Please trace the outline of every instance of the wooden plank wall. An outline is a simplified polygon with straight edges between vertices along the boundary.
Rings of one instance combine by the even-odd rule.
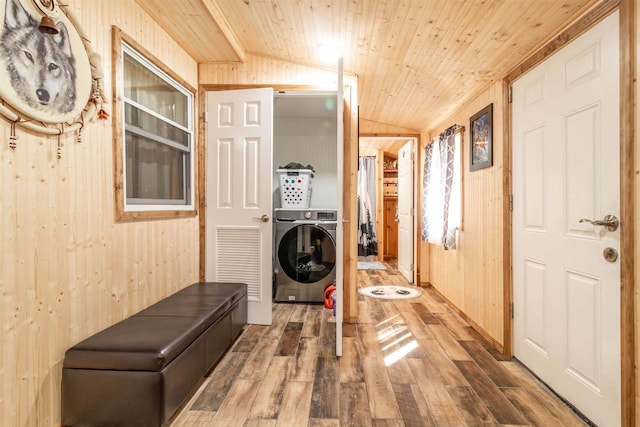
[[[640,375],[638,375],[638,366],[640,366],[640,316],[638,316],[638,311],[640,307],[640,241],[637,228],[635,233],[634,250],[635,311],[634,316],[635,360],[635,425],[640,427]],[[635,220],[636,228],[640,223],[640,143],[638,143],[638,131],[640,128],[640,108],[638,108],[638,99],[639,91],[636,83],[635,91],[633,100],[635,104],[635,118],[633,134],[633,138],[635,142],[634,151],[635,173],[634,186]],[[634,29],[635,41],[632,36],[633,49],[636,53],[635,58],[634,76],[637,83],[637,75],[640,68],[640,53],[638,49],[638,40],[640,40],[640,1],[636,0],[630,2],[626,2],[633,11],[633,16],[635,16]]]
[[[422,137],[422,147],[419,154],[420,164],[424,165],[424,146],[435,136],[455,123],[466,127],[462,143],[463,175],[463,230],[460,234],[459,250],[444,251],[442,247],[420,242],[421,281],[430,283],[445,297],[463,312],[497,343],[503,344],[503,267],[502,180],[503,176],[502,153],[502,115],[503,108],[501,83],[496,83],[474,100],[456,112],[448,119]],[[493,166],[479,171],[469,171],[469,118],[478,111],[493,102]],[[421,167],[420,183],[424,173]]]
[[[0,349],[0,426],[54,426],[60,424],[60,383],[62,362],[65,350],[75,343],[198,279],[198,218],[116,224],[114,218],[113,164],[111,120],[90,122],[84,126],[82,143],[76,143],[74,134],[60,137],[62,159],[56,159],[57,138],[34,135],[17,128],[17,149],[11,150],[8,145],[11,124],[0,117],[0,254],[0,322],[2,326]],[[100,2],[89,0],[73,0],[71,9],[102,60],[106,94],[111,100],[111,25],[116,24],[173,69],[193,86],[197,88],[197,64],[162,31],[134,2],[127,0]]]

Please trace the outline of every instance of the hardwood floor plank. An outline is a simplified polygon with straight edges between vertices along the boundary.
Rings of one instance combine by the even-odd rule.
[[[416,303],[411,303],[411,306],[415,312],[425,325],[437,325],[441,324],[440,319],[427,308],[423,303],[419,302],[414,302]]]
[[[388,317],[381,304],[379,300],[375,298],[366,298],[367,305],[367,309],[370,317],[371,317],[372,321],[376,326],[380,324],[385,322],[388,318]]]
[[[277,420],[277,426],[282,427],[289,427],[304,426],[308,424],[313,386],[312,382],[289,382],[285,388],[280,411]]]
[[[357,337],[357,324],[355,323],[344,323],[343,326],[343,337]]]
[[[250,325],[245,328],[242,334],[235,344],[232,349],[233,352],[251,352],[255,347],[259,341],[264,335],[268,328],[267,326],[259,325]]]
[[[373,320],[370,315],[368,308],[367,302],[365,301],[365,297],[360,297],[358,304],[358,320],[357,325],[368,324],[372,324]]]
[[[447,390],[457,407],[465,422],[469,425],[474,425],[496,423],[496,420],[471,386],[449,386]]]
[[[547,407],[540,402],[532,395],[520,388],[509,388],[507,389],[502,389],[503,392],[520,412],[524,415],[531,425],[536,426],[563,425],[561,420],[557,418],[551,413]],[[580,426],[584,424],[576,424]]]
[[[311,418],[309,421],[308,427],[340,427],[340,421],[337,419],[317,419]]]
[[[394,300],[387,300],[381,299],[381,306],[387,318],[396,317],[400,317],[400,313],[394,302]]]
[[[249,379],[258,381],[263,379],[265,375],[273,357],[279,341],[279,337],[266,334],[260,342],[259,342],[251,353],[242,370],[239,374],[239,378],[244,379]]]
[[[458,340],[465,340],[472,339],[468,332],[467,328],[469,325],[465,322],[455,313],[439,313],[435,315],[439,320],[441,324],[445,325],[453,336]]]
[[[364,357],[376,355],[382,354],[380,348],[377,338],[377,334],[375,329],[373,325],[369,324],[362,324],[358,323],[358,332],[362,346],[363,352]]]
[[[392,384],[416,384],[416,380],[411,370],[405,356],[387,367],[387,371]]]
[[[427,357],[425,364],[425,369],[427,369],[430,376],[441,379],[439,381],[444,385],[459,385],[464,386],[469,384],[465,378],[453,362],[448,356],[440,345],[437,340],[418,340],[420,346],[425,353]]]
[[[172,426],[179,427],[207,427],[213,420],[215,416],[216,412],[214,411],[198,411],[194,410],[184,412],[182,416],[176,418],[172,424]]]
[[[309,306],[308,304],[292,304],[293,308],[291,315],[289,318],[289,322],[304,322],[305,315],[308,310]]]
[[[364,382],[349,382],[340,384],[340,427],[367,427],[371,426],[371,417],[366,389]]]
[[[314,381],[310,412],[310,418],[333,418],[338,419],[339,415],[339,365],[336,357],[318,357]]]
[[[518,381],[498,362],[486,351],[482,345],[474,341],[459,341],[460,344],[487,375],[498,387],[519,387],[520,385]]]
[[[319,352],[319,337],[302,337],[299,342],[297,351],[289,372],[288,379],[289,381],[302,382],[313,382],[315,375],[316,362]]]
[[[513,360],[508,362],[500,362],[517,380],[527,392],[540,402],[545,407],[551,412],[560,420],[562,426],[582,426],[586,424],[554,394],[549,390],[547,386],[542,383],[534,377],[517,361]]]
[[[414,336],[418,339],[433,339],[434,337],[426,325],[415,312],[411,311],[403,312],[402,311],[401,315],[404,321],[408,326]]]
[[[324,313],[321,328],[320,338],[319,345],[319,357],[334,357],[336,349],[336,329],[335,320],[330,313]]]
[[[237,353],[228,353],[209,375],[207,382],[197,398],[191,406],[191,410],[198,411],[217,411],[227,395],[238,375],[244,367],[245,363],[249,356],[249,353],[239,352]]]
[[[278,415],[288,373],[292,359],[291,357],[276,356],[272,360],[268,369],[268,373],[263,379],[260,384],[252,406],[248,416],[249,419],[275,419]]]
[[[488,341],[477,331],[473,328],[470,325],[467,329],[467,333],[472,340],[478,342],[495,360],[500,361],[508,361],[512,359],[506,357]]]
[[[474,390],[498,422],[502,424],[527,424],[527,420],[524,417],[511,403],[497,386],[485,375],[477,364],[473,361],[456,360],[454,362],[460,370]]]
[[[210,425],[213,427],[226,427],[236,425],[243,425],[245,422],[258,390],[258,381],[238,379],[234,383],[228,394]]]
[[[364,358],[364,373],[372,418],[393,418],[400,419],[401,417],[396,399],[395,398],[392,385],[387,373],[382,356],[367,357]]]
[[[428,412],[437,425],[457,425],[462,426],[464,423],[455,403],[448,392],[443,382],[441,377],[434,367],[429,361],[420,359],[410,359],[408,362],[416,379],[419,388],[428,406]]]
[[[272,317],[272,323],[269,327],[268,325],[265,334],[266,337],[275,337],[279,339],[282,335],[291,314],[291,310],[280,310],[274,310]],[[291,306],[291,304],[279,304],[279,306]]]
[[[321,328],[321,316],[318,315],[318,311],[310,310],[305,313],[304,320],[304,325],[300,335],[303,337],[319,337]]]
[[[372,422],[372,427],[404,427],[405,425],[402,419],[373,419]]]
[[[340,367],[340,383],[355,383],[364,382],[364,375],[362,365],[363,354],[362,345],[359,338],[344,337],[343,340],[343,354],[339,361]]]
[[[452,335],[444,325],[428,325],[429,329],[451,360],[471,360],[471,356],[466,351]]]
[[[421,302],[427,307],[430,312],[434,314],[439,313],[446,312],[450,310],[445,301],[441,299],[435,290],[431,286],[426,288],[421,288],[425,291],[421,297]]]
[[[276,425],[276,420],[272,419],[250,419],[245,422],[242,426],[243,427],[275,427]]]
[[[280,339],[276,348],[275,353],[276,356],[291,356],[295,355],[303,326],[303,323],[299,322],[288,322]]]
[[[435,424],[431,418],[426,418],[422,416],[416,402],[410,384],[403,384],[393,383],[393,389],[405,426],[410,427],[434,426]]]

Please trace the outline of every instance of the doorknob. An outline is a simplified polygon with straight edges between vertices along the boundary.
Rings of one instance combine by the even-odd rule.
[[[270,218],[267,214],[264,214],[260,217],[253,217],[252,219],[255,221],[269,222]]]
[[[586,222],[598,226],[604,226],[609,231],[616,231],[619,225],[619,221],[617,217],[613,215],[607,215],[601,220],[594,220],[583,218],[578,221],[581,223]]]

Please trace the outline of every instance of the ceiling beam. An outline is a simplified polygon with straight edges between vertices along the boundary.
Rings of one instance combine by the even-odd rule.
[[[246,63],[247,62],[245,50],[238,39],[216,0],[200,0],[203,7],[207,10],[211,17],[216,23],[222,33],[226,38],[241,62]]]

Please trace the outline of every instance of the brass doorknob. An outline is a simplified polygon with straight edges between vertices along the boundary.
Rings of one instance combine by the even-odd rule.
[[[263,223],[269,222],[270,218],[269,215],[265,214],[264,214],[260,217],[254,217],[253,219],[254,221],[258,221],[265,222]]]

